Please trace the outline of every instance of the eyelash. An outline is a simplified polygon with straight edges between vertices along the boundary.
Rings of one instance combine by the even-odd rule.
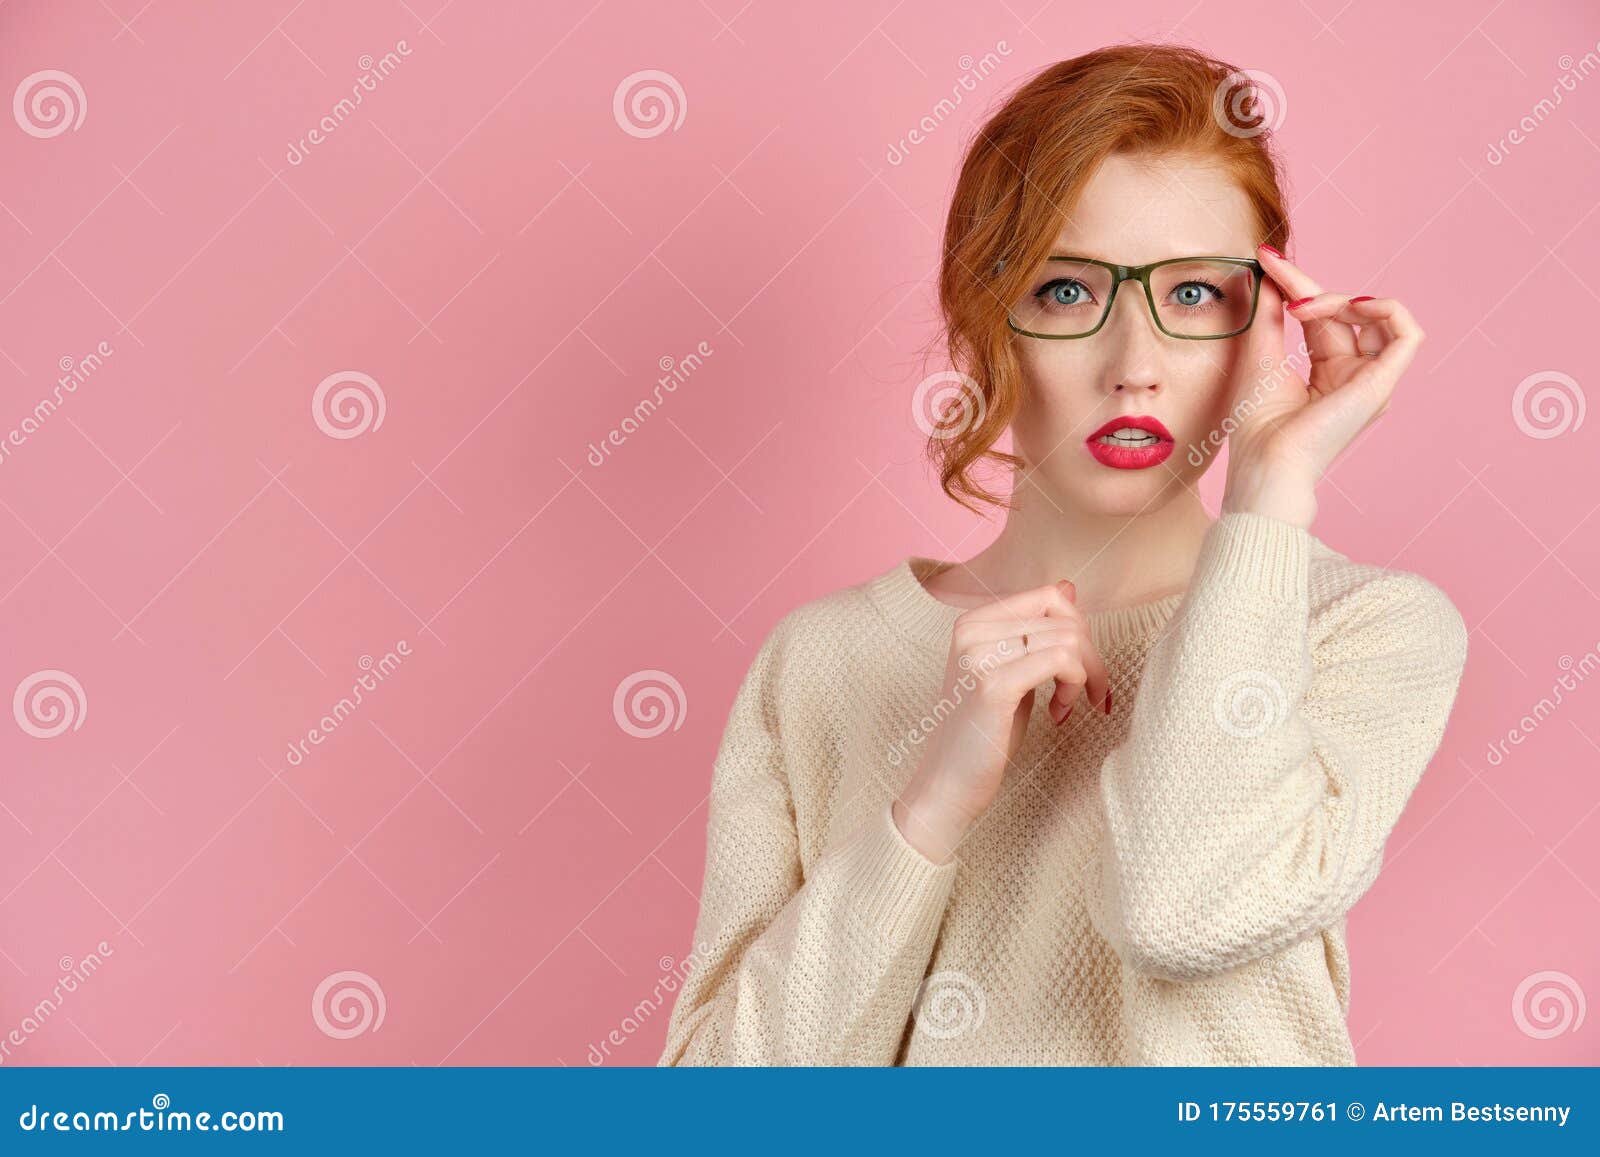
[[[1216,296],[1207,304],[1214,304],[1218,301],[1227,300],[1227,295],[1221,287],[1201,278],[1190,278],[1179,284],[1179,286],[1193,284],[1205,286]],[[1069,278],[1051,280],[1039,289],[1034,296],[1041,299],[1054,290],[1057,286],[1074,285],[1080,285],[1087,291],[1088,287],[1076,279]]]

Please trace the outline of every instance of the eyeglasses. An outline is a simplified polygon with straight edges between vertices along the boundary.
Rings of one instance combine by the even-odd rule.
[[[1249,328],[1255,315],[1264,268],[1256,259],[1208,256],[1175,258],[1138,266],[1127,266],[1075,256],[1051,256],[1043,273],[1007,316],[1010,329],[1029,337],[1058,340],[1090,337],[1105,324],[1121,282],[1136,279],[1141,285],[1157,329],[1168,336],[1188,340],[1211,340],[1234,336]]]

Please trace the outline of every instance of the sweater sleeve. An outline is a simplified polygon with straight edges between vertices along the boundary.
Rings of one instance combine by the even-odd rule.
[[[1091,920],[1132,970],[1166,980],[1195,980],[1282,950],[1338,922],[1376,879],[1386,841],[1442,737],[1464,666],[1468,636],[1461,616],[1440,589],[1414,574],[1370,568],[1311,616],[1308,569],[1313,539],[1307,530],[1261,514],[1225,513],[1207,532],[1191,582],[1168,630],[1147,655],[1126,740],[1105,759],[1100,776],[1098,846],[1087,877]]]
[[[806,868],[802,865],[779,706],[782,623],[761,649],[736,698],[712,775],[704,881],[688,971],[671,1014],[661,1065],[893,1065],[948,902],[958,863],[934,864],[906,842],[892,819],[890,800],[869,808],[863,821]]]

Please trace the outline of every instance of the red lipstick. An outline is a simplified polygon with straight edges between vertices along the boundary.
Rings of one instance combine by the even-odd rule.
[[[1158,465],[1167,459],[1175,448],[1175,441],[1163,423],[1151,415],[1126,415],[1113,418],[1094,431],[1085,441],[1086,448],[1100,464],[1119,469],[1145,469]]]

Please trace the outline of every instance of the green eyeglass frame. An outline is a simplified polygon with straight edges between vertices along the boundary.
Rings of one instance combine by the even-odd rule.
[[[1183,340],[1216,340],[1236,336],[1250,328],[1256,313],[1265,268],[1256,259],[1218,256],[1178,257],[1137,266],[1127,266],[1093,259],[1064,255],[1052,255],[1048,260],[1093,265],[1110,270],[1114,280],[1100,319],[1092,329],[1080,334],[1046,334],[1023,329],[1016,324],[1008,311],[1007,324],[1015,332],[1029,337],[1048,340],[1073,340],[1090,337],[1101,329],[1109,317],[1121,282],[1136,279],[1144,287],[1144,294],[1151,316],[1160,332],[1170,337]],[[1166,265],[1195,262],[1201,260],[1218,262],[1247,267],[1255,273],[1249,316],[1242,327],[1227,333],[1210,335],[1178,334],[1169,330],[1162,324],[1154,299],[1150,281],[1151,272]]]

